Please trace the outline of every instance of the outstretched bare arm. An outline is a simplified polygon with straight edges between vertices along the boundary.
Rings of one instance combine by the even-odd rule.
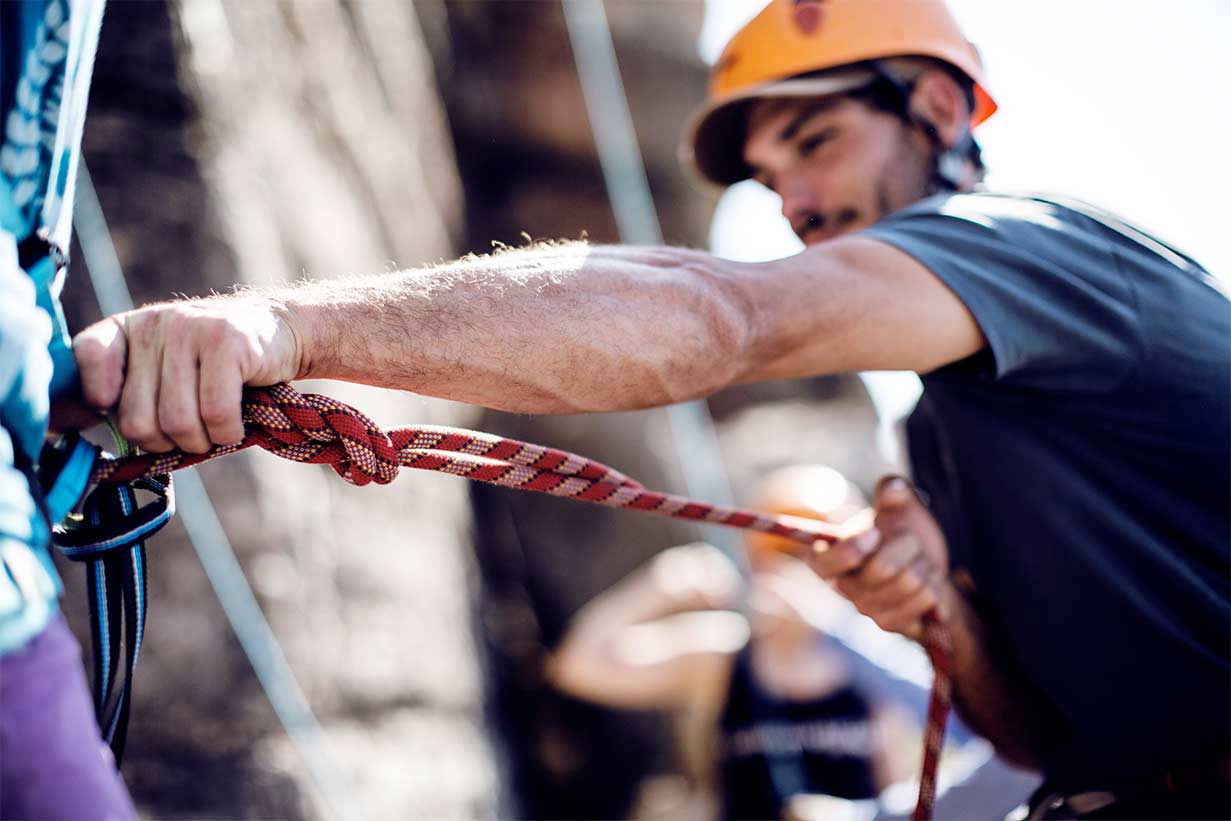
[[[961,302],[918,262],[884,243],[856,237],[827,242],[788,259],[757,265],[731,262],[688,249],[544,244],[413,271],[151,306],[111,318],[88,329],[74,342],[87,403],[100,408],[118,407],[122,433],[150,451],[177,446],[196,452],[241,438],[239,403],[243,384],[267,384],[303,377],[339,379],[396,388],[518,412],[553,413],[641,408],[700,397],[733,383],[863,369],[931,369],[979,350],[983,337]]]

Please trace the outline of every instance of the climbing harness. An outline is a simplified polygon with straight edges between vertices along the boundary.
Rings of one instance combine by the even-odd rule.
[[[41,483],[48,488],[47,507],[59,514],[60,523],[52,527],[53,542],[65,557],[85,564],[92,650],[92,680],[95,715],[119,766],[124,752],[135,671],[147,618],[147,559],[144,541],[161,529],[175,513],[170,475],[142,476],[126,482],[100,483],[84,497],[79,514],[64,515],[72,507],[85,483],[74,479],[96,461],[97,448],[75,434],[65,438],[56,448],[46,449],[40,461]],[[111,697],[117,678],[121,636],[123,640],[125,676],[113,704]],[[127,443],[114,431],[120,453],[127,454]],[[149,492],[153,500],[140,505],[137,491]],[[77,486],[77,495],[65,490]]]
[[[328,465],[352,485],[389,484],[403,467],[442,472],[504,487],[541,492],[600,504],[782,536],[804,545],[833,542],[846,535],[841,527],[825,522],[714,505],[648,489],[612,467],[568,452],[479,432],[441,426],[418,426],[384,430],[354,408],[326,396],[300,393],[286,384],[246,389],[243,405],[245,436],[238,444],[218,446],[203,455],[177,451],[119,456],[99,454],[89,478],[98,485],[87,499],[83,522],[56,535],[58,545],[103,566],[100,584],[91,589],[91,595],[115,589],[110,579],[118,574],[125,601],[136,600],[131,616],[126,611],[129,678],[104,728],[122,724],[127,718],[127,701],[145,614],[144,539],[163,524],[173,511],[169,473],[256,445],[291,461]],[[925,617],[925,646],[935,671],[924,738],[924,755],[914,821],[930,820],[935,795],[937,767],[951,700],[951,648],[948,630],[935,613]],[[113,655],[101,665],[95,662],[96,693],[106,700],[115,668]],[[156,500],[138,508],[131,494],[134,486],[153,492]],[[99,617],[114,631],[113,606],[98,606]],[[119,549],[130,565],[106,566]],[[123,525],[107,527],[107,517],[118,512]],[[114,632],[109,632],[104,646],[115,652]],[[123,745],[123,729],[112,731]]]

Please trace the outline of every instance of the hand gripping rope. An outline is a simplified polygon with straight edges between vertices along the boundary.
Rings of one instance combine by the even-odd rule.
[[[641,510],[671,517],[769,533],[807,545],[834,542],[842,536],[840,529],[828,523],[792,517],[786,518],[741,509],[720,507],[649,489],[610,467],[571,453],[483,433],[441,426],[404,427],[385,432],[356,409],[326,396],[300,393],[286,384],[247,389],[242,407],[246,433],[241,443],[216,447],[204,455],[175,451],[162,454],[147,453],[119,458],[99,457],[90,479],[101,484],[129,482],[165,474],[255,445],[292,461],[329,465],[345,480],[356,485],[391,483],[402,467],[443,472],[504,487],[542,492],[619,508]],[[950,705],[952,664],[949,631],[934,612],[925,618],[925,647],[936,671],[929,702],[918,801],[912,818],[919,821],[931,818],[935,792],[937,767]]]

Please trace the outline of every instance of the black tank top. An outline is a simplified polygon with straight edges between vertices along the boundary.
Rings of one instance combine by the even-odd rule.
[[[727,701],[721,719],[720,775],[726,819],[777,819],[789,798],[798,794],[821,794],[850,799],[865,799],[877,796],[871,765],[872,737],[868,701],[849,684],[812,701],[783,701],[763,691],[753,674],[749,647],[744,647],[735,660]]]

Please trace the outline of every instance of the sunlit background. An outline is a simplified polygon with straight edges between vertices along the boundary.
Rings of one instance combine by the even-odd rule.
[[[660,712],[615,710],[563,696],[544,677],[544,663],[580,606],[667,548],[699,537],[682,523],[415,473],[384,487],[351,488],[329,472],[250,452],[205,464],[198,473],[212,506],[178,483],[179,515],[150,546],[150,624],[144,638],[123,772],[143,818],[684,818],[666,786],[680,799],[706,798],[672,720]],[[78,331],[107,311],[88,283],[105,269],[127,283],[137,303],[280,282],[411,267],[535,238],[621,239],[595,143],[619,131],[591,118],[577,66],[603,49],[573,47],[560,0],[291,0],[177,0],[116,2],[107,5],[83,145],[93,184],[78,185],[79,217],[97,192],[95,232],[79,228],[65,294],[69,325]],[[1119,211],[1196,256],[1216,273],[1231,274],[1231,252],[1222,244],[1230,84],[1223,54],[1231,33],[1226,0],[997,2],[953,0],[962,25],[981,48],[1001,111],[981,132],[994,186],[1059,190]],[[605,0],[623,90],[597,95],[608,112],[628,104],[663,234],[669,243],[699,247],[710,232],[719,254],[752,260],[789,254],[797,248],[770,193],[742,185],[724,199],[711,228],[712,199],[699,194],[677,163],[677,141],[705,86],[697,34],[708,7],[700,53],[711,58],[760,0]],[[859,381],[842,375],[741,387],[710,399],[724,470],[743,499],[776,467],[813,462],[832,466],[866,492],[892,466],[874,453],[877,418]],[[348,401],[383,425],[452,424],[559,447],[608,463],[656,489],[684,492],[681,465],[699,460],[658,411],[556,417],[501,414],[402,392],[320,382],[303,387]],[[900,679],[925,684],[927,661],[917,647],[835,607],[828,630]],[[890,453],[892,422],[913,402],[912,375],[867,375],[880,406],[882,443]],[[65,612],[81,636],[88,630],[83,573],[65,567]],[[983,805],[965,817],[989,818],[989,796],[1012,803],[1030,790],[985,782],[969,794]],[[901,811],[908,811],[914,791],[902,781]],[[914,766],[917,742],[896,745]]]
[[[1225,50],[1231,39],[1231,4],[1221,0],[1180,0],[1166,4],[1141,0],[1040,0],[1028,3],[990,3],[985,0],[950,0],[949,5],[966,35],[979,48],[999,111],[975,134],[983,147],[989,188],[1060,193],[1094,203],[1123,216],[1189,254],[1225,282],[1231,281],[1231,244],[1228,240],[1228,197],[1231,192],[1231,69]],[[745,182],[730,189],[720,202],[711,231],[712,249],[720,255],[751,261],[782,257],[802,247],[780,215],[778,197],[755,183]],[[766,5],[756,0],[707,0],[707,17],[699,45],[703,58],[712,63],[731,34]],[[918,381],[910,374],[864,376],[886,422],[901,416],[917,399]]]

